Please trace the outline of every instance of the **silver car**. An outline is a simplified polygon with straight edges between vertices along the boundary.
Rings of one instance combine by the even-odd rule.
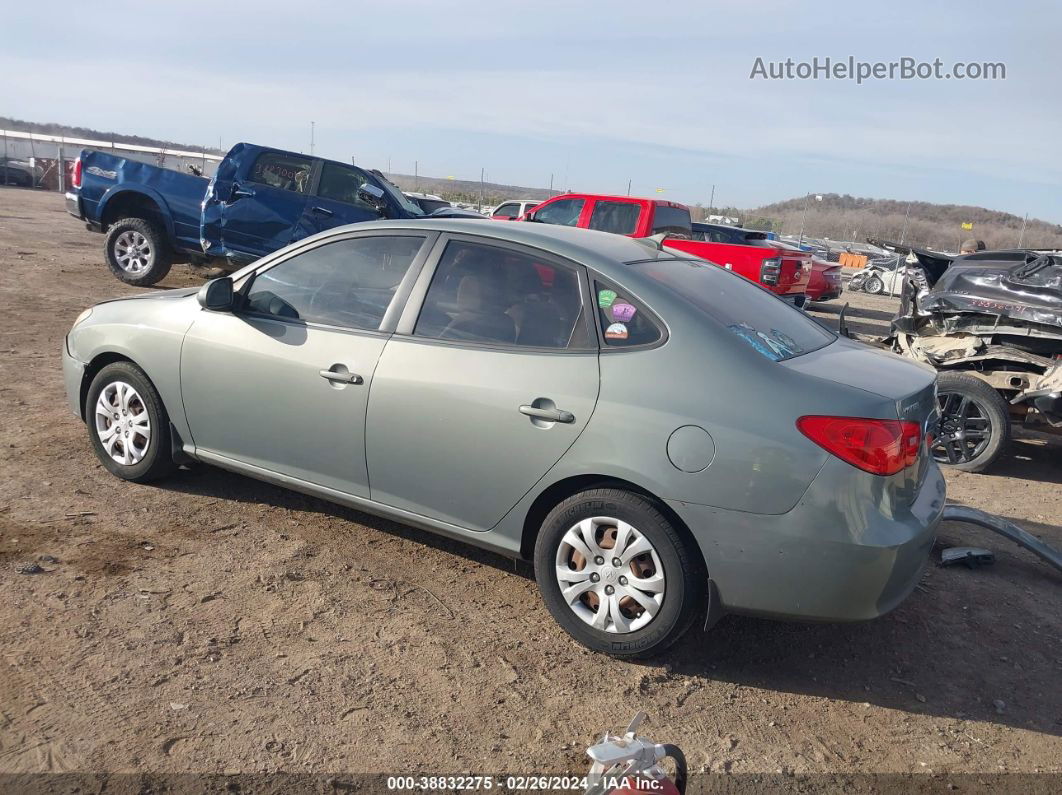
[[[928,556],[945,501],[944,482],[924,443],[936,408],[933,370],[839,337],[733,272],[646,241],[568,227],[435,219],[357,224],[305,239],[201,288],[167,291],[101,303],[81,314],[65,341],[63,369],[71,410],[87,423],[92,447],[112,474],[138,483],[167,475],[178,463],[204,462],[534,562],[541,594],[558,624],[588,647],[619,656],[645,656],[669,646],[700,616],[707,627],[727,611],[796,619],[863,620],[889,612],[912,591]]]

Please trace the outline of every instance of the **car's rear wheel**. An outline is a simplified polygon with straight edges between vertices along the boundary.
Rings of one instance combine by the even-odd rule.
[[[687,630],[705,602],[706,576],[700,552],[678,532],[654,503],[641,495],[617,489],[594,489],[573,495],[556,506],[544,520],[535,547],[536,577],[546,605],[557,622],[579,642],[592,649],[620,657],[647,657],[665,650]]]
[[[938,375],[937,387],[938,401],[941,417],[931,448],[932,455],[938,463],[963,471],[978,472],[985,470],[1003,453],[1009,443],[1011,433],[1008,405],[996,390],[979,378],[962,373],[949,372]]]
[[[156,223],[142,218],[124,218],[111,225],[106,236],[105,249],[108,265],[116,277],[126,283],[137,286],[150,286],[162,280],[169,272],[172,262],[172,256],[163,232]]]
[[[88,390],[85,406],[85,417],[94,451],[105,467],[117,477],[137,482],[145,482],[165,476],[175,468],[171,452],[168,415],[158,393],[142,370],[131,363],[122,361],[107,365],[95,376]]]
[[[871,294],[881,294],[884,290],[884,284],[882,279],[876,275],[871,275],[866,280],[863,286],[864,291]]]

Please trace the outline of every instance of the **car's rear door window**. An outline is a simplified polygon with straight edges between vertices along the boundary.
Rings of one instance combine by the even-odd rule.
[[[576,270],[518,251],[476,243],[455,240],[448,244],[435,271],[414,330],[414,335],[447,340],[560,349],[569,346],[582,316],[580,279]]]
[[[514,218],[520,215],[519,209],[520,207],[518,203],[506,203],[497,207],[493,213],[494,217]]]
[[[276,265],[255,275],[244,295],[243,311],[290,321],[299,321],[354,329],[377,330],[404,276],[426,240],[420,236],[367,236],[336,241],[319,246],[282,261]]]
[[[310,180],[313,169],[313,160],[308,157],[278,152],[263,152],[256,161],[249,176],[249,181],[281,189],[305,194],[309,192]]]
[[[594,204],[588,226],[591,229],[625,235],[631,235],[636,231],[641,205],[635,202],[599,200]]]
[[[703,260],[675,259],[634,263],[630,265],[669,290],[678,298],[689,303],[736,335],[764,356],[775,361],[787,359],[821,348],[835,340],[835,335],[774,294],[735,274]]]

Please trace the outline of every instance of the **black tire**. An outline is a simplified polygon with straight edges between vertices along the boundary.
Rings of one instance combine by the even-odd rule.
[[[863,285],[863,289],[866,293],[878,295],[884,292],[884,284],[882,279],[875,274],[868,277]]]
[[[931,448],[932,455],[940,465],[967,472],[980,472],[992,465],[1008,446],[1011,438],[1011,429],[1008,405],[999,392],[977,377],[958,372],[945,372],[938,375],[937,385],[938,401],[941,411],[941,420]]]
[[[115,276],[125,283],[137,286],[151,286],[162,280],[169,272],[173,261],[173,257],[164,232],[156,222],[140,218],[124,218],[111,225],[105,239],[105,252],[108,265]],[[128,256],[128,244],[134,241],[138,243],[137,254],[134,260],[122,259]]]
[[[852,276],[848,284],[849,290],[860,290],[867,277],[867,274],[863,271]]]
[[[575,639],[590,649],[621,658],[645,658],[662,652],[686,632],[705,604],[707,577],[700,551],[675,528],[653,502],[638,494],[612,488],[600,488],[582,492],[568,498],[555,507],[544,520],[535,545],[535,564],[536,578],[545,604],[556,621]],[[565,534],[578,523],[592,517],[609,517],[628,523],[650,543],[658,556],[665,580],[662,602],[655,615],[643,627],[622,633],[595,628],[579,617],[563,597],[557,575],[557,557]],[[627,571],[621,567],[611,570],[607,578]]]
[[[84,411],[88,430],[93,449],[105,468],[117,477],[134,482],[146,482],[164,477],[175,469],[172,454],[168,414],[157,391],[142,370],[132,363],[123,361],[106,365],[94,378],[87,393]],[[149,431],[147,445],[137,445],[136,440],[142,436],[127,433],[116,441],[113,449],[120,452],[130,445],[130,460],[142,451],[142,457],[128,464],[117,461],[108,451],[101,436],[106,433],[100,424],[114,424],[125,429],[141,405],[148,414]],[[131,400],[127,406],[129,417],[123,416],[120,401],[107,399],[115,405],[115,416],[97,416],[97,403],[105,389],[118,383],[133,387],[138,399]]]

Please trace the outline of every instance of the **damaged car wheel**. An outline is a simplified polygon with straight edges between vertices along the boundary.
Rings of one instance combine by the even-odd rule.
[[[985,470],[999,457],[1008,445],[1010,437],[1009,407],[998,392],[979,378],[966,374],[949,372],[938,375],[937,390],[941,418],[931,446],[932,456],[939,464],[963,471],[978,472]]]

